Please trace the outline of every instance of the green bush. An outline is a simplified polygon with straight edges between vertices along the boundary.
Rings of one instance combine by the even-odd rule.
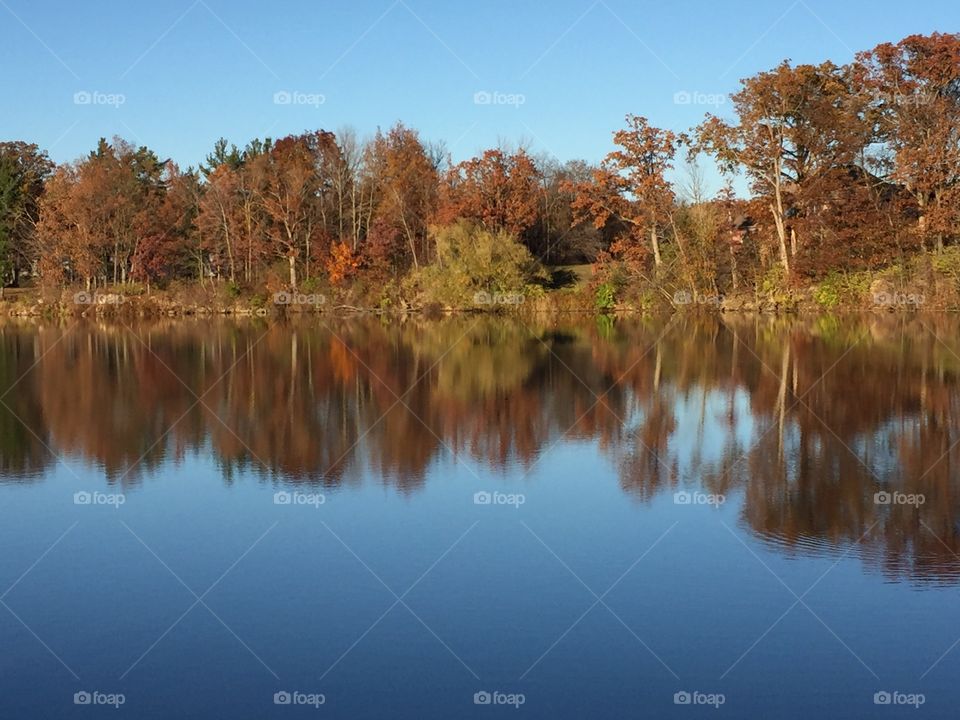
[[[937,273],[948,276],[956,280],[960,280],[960,247],[956,246],[952,246],[944,249],[942,253],[932,257],[932,266]]]
[[[832,309],[839,305],[842,299],[843,293],[842,283],[844,277],[831,272],[826,278],[818,284],[814,290],[813,295],[815,302],[825,309]]]
[[[871,275],[865,272],[861,273],[843,274],[831,271],[813,290],[813,299],[823,308],[829,310],[842,305],[849,307],[859,306],[863,298],[869,291],[871,283]]]
[[[595,308],[601,312],[605,312],[614,309],[616,302],[616,288],[612,282],[604,282],[597,286],[595,294]]]
[[[438,229],[435,234],[436,253],[433,263],[412,272],[406,282],[407,288],[415,293],[423,303],[438,303],[448,307],[464,308],[518,304],[548,281],[549,275],[526,247],[510,234],[503,232],[492,232],[465,221]]]

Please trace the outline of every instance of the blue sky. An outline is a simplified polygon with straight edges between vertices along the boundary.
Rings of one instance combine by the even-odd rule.
[[[960,29],[960,6],[953,0],[910,3],[821,0],[746,2],[583,0],[465,2],[429,0],[334,1],[170,0],[160,3],[0,0],[0,94],[0,138],[36,141],[58,161],[72,160],[91,149],[99,136],[121,135],[185,166],[201,161],[219,135],[241,144],[255,136],[279,136],[307,129],[353,127],[363,136],[401,121],[420,130],[425,140],[444,139],[456,161],[503,141],[527,140],[533,151],[597,161],[611,148],[611,132],[621,126],[625,113],[645,114],[655,124],[681,130],[696,124],[707,110],[728,114],[730,103],[711,104],[737,88],[737,80],[789,58],[797,62],[848,61],[853,52],[910,34]]]

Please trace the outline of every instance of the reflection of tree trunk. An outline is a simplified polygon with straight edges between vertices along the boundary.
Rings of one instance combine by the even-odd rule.
[[[288,406],[291,412],[291,423],[294,419],[292,416],[296,391],[297,368],[298,352],[297,333],[291,333],[290,344],[291,357],[290,364],[290,383],[288,397]]]
[[[731,378],[734,379],[737,371],[739,354],[739,347],[740,343],[738,334],[734,328],[733,331],[733,339],[731,357]]]
[[[789,359],[790,361],[789,342],[784,343],[780,375],[780,385],[777,402],[778,414],[778,458],[782,463],[783,457],[785,416],[786,408],[787,380],[789,372]]]
[[[660,383],[662,368],[662,358],[661,343],[659,340],[656,345],[656,351],[653,384],[653,388],[655,392],[658,391]]]

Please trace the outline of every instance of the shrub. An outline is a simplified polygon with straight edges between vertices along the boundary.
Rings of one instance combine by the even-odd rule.
[[[813,292],[813,298],[824,309],[833,309],[841,305],[852,307],[858,306],[869,290],[871,282],[869,273],[859,273],[843,274],[831,271],[815,288]]]
[[[434,232],[436,248],[435,259],[431,264],[412,272],[407,281],[408,287],[420,296],[423,302],[462,308],[475,306],[478,295],[491,298],[494,304],[499,296],[522,298],[549,280],[548,274],[525,246],[509,233],[489,231],[466,221],[459,221]]]
[[[607,281],[597,286],[595,293],[595,306],[597,310],[603,312],[611,310],[616,306],[616,289],[612,282]]]

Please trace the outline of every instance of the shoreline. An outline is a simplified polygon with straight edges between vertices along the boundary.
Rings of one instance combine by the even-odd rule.
[[[852,304],[827,307],[797,298],[785,303],[739,296],[718,302],[674,305],[667,302],[643,306],[627,303],[601,308],[591,307],[584,297],[580,302],[560,301],[554,296],[562,293],[548,293],[530,302],[510,307],[469,306],[459,307],[432,305],[384,308],[336,302],[307,306],[272,304],[265,305],[255,298],[239,298],[230,303],[202,303],[186,302],[156,291],[149,296],[116,299],[116,293],[104,294],[103,299],[85,303],[45,300],[37,296],[29,302],[22,296],[16,300],[0,299],[0,315],[12,318],[34,318],[57,319],[76,317],[88,319],[128,318],[203,318],[224,317],[272,319],[285,318],[374,316],[379,317],[421,317],[432,319],[459,316],[521,317],[531,315],[635,316],[640,317],[683,315],[694,316],[751,316],[792,317],[843,316],[919,316],[953,314],[960,312],[960,305],[899,303],[869,305]]]

